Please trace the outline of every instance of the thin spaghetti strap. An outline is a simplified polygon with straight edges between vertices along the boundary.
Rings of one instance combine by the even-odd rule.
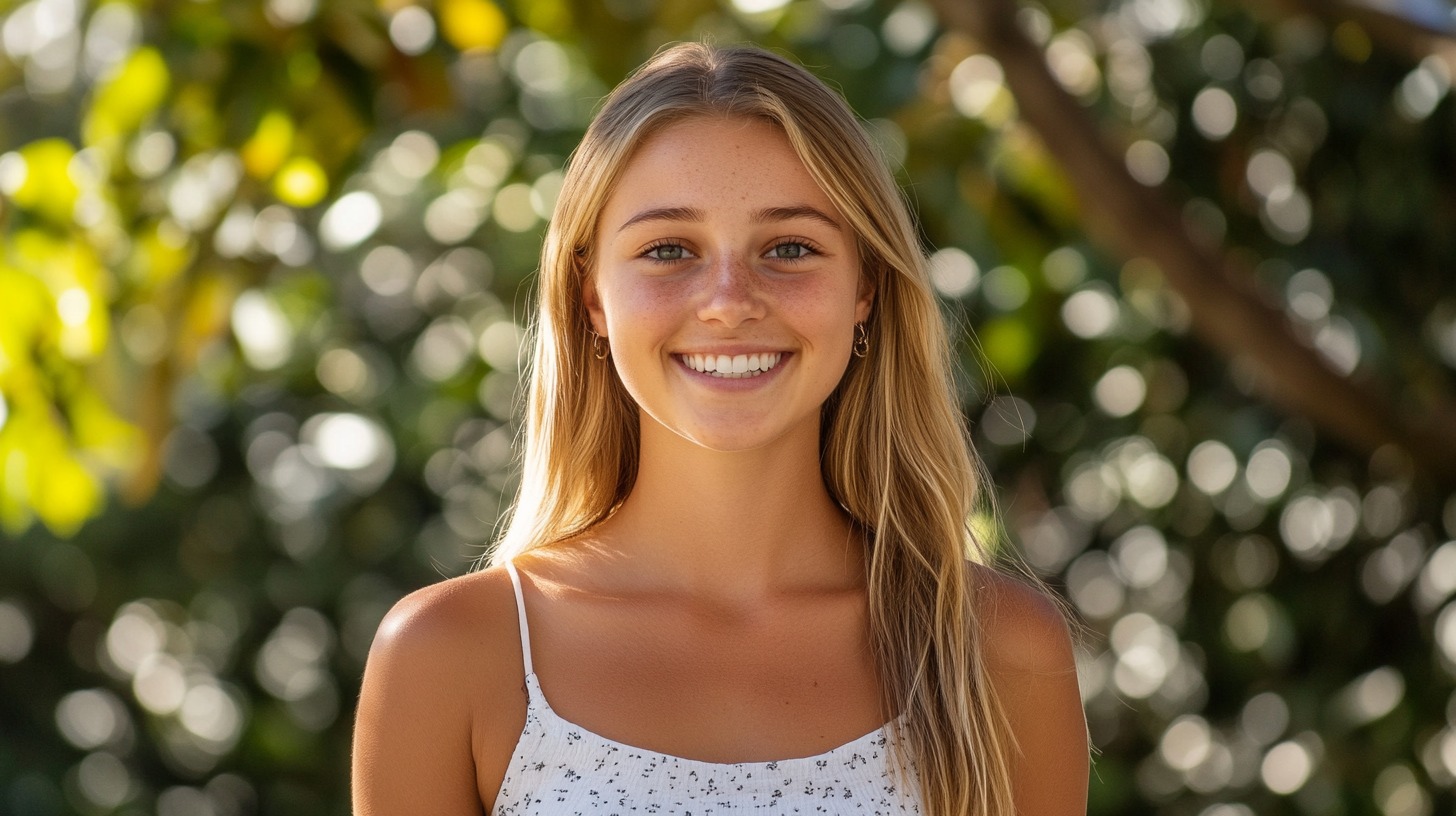
[[[529,676],[534,673],[532,664],[529,633],[521,583],[518,573],[512,561],[507,561],[505,566],[512,582],[515,594],[525,675]]]

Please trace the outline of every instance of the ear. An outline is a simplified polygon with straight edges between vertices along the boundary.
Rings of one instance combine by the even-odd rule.
[[[583,285],[581,297],[588,314],[588,319],[592,330],[603,337],[607,337],[606,322],[599,294],[594,279],[589,274],[583,281]]]
[[[859,293],[855,309],[855,323],[863,323],[868,320],[873,304],[875,292],[874,283],[868,274],[861,274]]]

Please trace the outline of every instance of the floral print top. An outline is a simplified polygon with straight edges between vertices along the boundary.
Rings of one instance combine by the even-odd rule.
[[[754,812],[786,814],[921,814],[913,762],[906,785],[890,764],[891,729],[888,725],[819,755],[765,762],[715,763],[677,757],[616,742],[563,719],[553,711],[531,666],[529,641],[519,577],[511,563],[506,565],[515,588],[525,666],[528,703],[526,720],[492,811],[493,816],[672,814],[676,816],[707,816]]]

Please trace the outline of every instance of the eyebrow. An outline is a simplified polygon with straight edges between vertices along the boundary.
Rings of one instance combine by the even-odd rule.
[[[751,219],[753,223],[763,223],[799,219],[807,219],[819,222],[841,232],[843,227],[834,219],[817,208],[805,205],[796,206],[764,208],[753,213]],[[628,219],[617,231],[621,232],[642,223],[658,221],[701,222],[706,220],[705,213],[700,209],[685,207],[665,207],[645,210]]]
[[[640,223],[659,221],[701,222],[706,220],[703,211],[695,208],[677,207],[669,207],[667,208],[656,208],[642,211],[626,221],[617,231],[621,232]]]
[[[767,208],[755,213],[752,219],[754,223],[763,223],[777,221],[800,219],[807,219],[817,221],[836,230],[842,231],[841,225],[827,214],[813,207],[805,205]]]

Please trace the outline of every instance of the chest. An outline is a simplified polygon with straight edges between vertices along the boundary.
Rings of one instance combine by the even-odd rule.
[[[863,599],[848,595],[798,599],[768,608],[737,612],[697,608],[669,600],[580,598],[541,602],[531,612],[532,653],[541,690],[555,712],[568,721],[621,743],[706,762],[752,762],[820,754],[871,732],[887,721],[870,647]]]

